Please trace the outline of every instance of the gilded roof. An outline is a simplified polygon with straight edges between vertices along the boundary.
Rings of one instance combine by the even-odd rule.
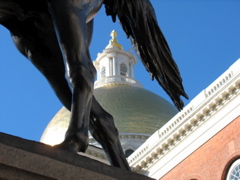
[[[173,117],[177,112],[176,108],[168,102],[159,96],[145,89],[128,85],[123,85],[119,84],[117,85],[113,85],[105,86],[98,88],[94,90],[94,94],[96,98],[106,111],[113,115],[116,127],[117,127],[120,133],[129,133],[152,134],[161,127]],[[51,144],[55,144],[59,143],[64,139],[64,135],[68,125],[70,117],[70,112],[63,107],[54,117],[50,122],[46,128],[42,136],[41,141],[45,143]]]

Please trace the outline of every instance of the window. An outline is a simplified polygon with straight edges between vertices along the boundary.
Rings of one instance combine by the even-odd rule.
[[[226,180],[239,180],[240,178],[240,159],[239,159],[235,161],[231,166],[227,175],[227,176]]]
[[[134,151],[135,150],[129,149],[125,151],[125,156],[126,158],[130,156]]]
[[[106,75],[106,71],[105,67],[102,67],[101,72],[101,77],[105,77]]]
[[[123,62],[120,66],[120,75],[125,76],[127,76],[127,67]]]

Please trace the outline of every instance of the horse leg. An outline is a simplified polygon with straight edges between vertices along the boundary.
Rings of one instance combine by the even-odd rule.
[[[120,141],[118,135],[118,131],[115,126],[114,123],[113,117],[103,109],[100,105],[96,100],[94,96],[93,99],[91,112],[90,127],[90,131],[95,140],[97,140],[102,146],[111,164],[112,165],[120,168],[125,169],[130,171],[130,168],[126,159],[124,155]]]
[[[93,87],[94,79],[96,71],[93,65],[89,56],[88,47],[86,20],[88,18],[84,9],[84,2],[79,0],[70,0],[72,1],[64,0],[49,0],[48,2],[50,13],[51,13],[55,29],[63,56],[65,62],[65,66],[68,73],[67,75],[71,86],[73,90],[70,124],[69,125],[64,142],[62,143],[60,147],[71,151],[78,152],[78,151],[85,152],[88,145],[88,137],[89,121],[91,105],[93,93]]]

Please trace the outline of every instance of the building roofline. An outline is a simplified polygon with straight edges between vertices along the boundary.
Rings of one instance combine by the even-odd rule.
[[[239,116],[240,108],[239,104],[240,102],[240,58],[233,65],[211,84],[194,98],[182,111],[177,114],[167,123],[163,127],[157,131],[141,146],[128,158],[129,163],[136,171],[154,178],[159,178],[165,174],[178,163],[189,155],[228,124]],[[161,164],[157,163],[161,160]]]

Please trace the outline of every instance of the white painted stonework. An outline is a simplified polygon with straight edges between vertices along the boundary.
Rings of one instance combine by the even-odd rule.
[[[225,127],[240,115],[240,59],[238,59],[232,66],[210,85],[192,100],[187,106],[160,129],[156,132],[141,146],[128,158],[131,167],[137,172],[148,176],[157,179],[161,178],[183,160]]]
[[[149,137],[149,135],[147,134],[130,133],[121,133],[119,136],[123,150],[124,150],[125,153],[127,149],[128,150],[132,150],[134,151],[142,145]]]

